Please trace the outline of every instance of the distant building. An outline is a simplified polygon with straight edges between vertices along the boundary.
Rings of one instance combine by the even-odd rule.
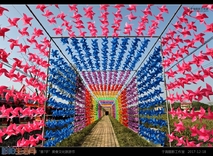
[[[181,109],[186,110],[184,109],[189,109],[189,111],[192,107],[192,104],[190,103],[184,102],[180,104]]]

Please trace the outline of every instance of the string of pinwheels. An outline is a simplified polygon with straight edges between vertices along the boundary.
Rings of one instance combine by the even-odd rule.
[[[164,101],[160,96],[163,92],[162,93],[161,88],[157,89],[158,85],[160,88],[160,83],[164,81],[163,80],[162,75],[158,75],[162,73],[161,61],[162,62],[161,56],[160,53],[160,46],[157,48],[155,48],[154,52],[150,55],[146,62],[139,70],[137,74],[138,88],[138,92],[141,96],[140,95],[138,99],[139,101],[139,121],[140,119],[139,126],[139,134],[155,144],[160,144],[163,146],[165,142],[166,137],[166,133],[159,130],[158,130],[151,128],[145,126],[145,123],[150,125],[151,127],[154,126],[159,125],[160,127],[168,125],[167,124],[167,122],[163,120],[159,119],[151,120],[148,118],[146,118],[147,114],[149,116],[159,116],[165,114],[165,111],[163,107],[160,107],[156,109],[155,109],[157,105],[162,106]]]
[[[47,139],[44,144],[44,146],[49,147],[54,146],[59,142],[60,142],[71,135],[74,131],[74,126],[75,104],[74,106],[76,90],[78,84],[76,84],[76,77],[78,76],[74,70],[70,67],[66,61],[64,61],[64,58],[59,55],[58,50],[53,50],[52,48],[51,54],[52,58],[50,60],[51,67],[49,69],[49,74],[48,83],[50,83],[48,90],[49,95],[50,93],[50,97],[47,102],[47,106],[49,106],[53,108],[52,113],[52,117],[66,117],[67,119],[62,120],[64,119],[56,120],[57,119],[48,120],[46,123],[46,127],[48,128],[45,132],[45,138]],[[57,99],[62,99],[68,103],[68,104],[62,102],[58,102]],[[59,127],[64,127],[59,130],[54,130],[58,128]]]
[[[129,84],[128,84],[126,88],[127,90],[127,95],[126,93],[127,99],[127,103],[128,113],[127,111],[128,117],[128,127],[134,131],[134,132],[138,133],[139,124],[138,109],[138,99],[137,86],[137,82],[136,77],[133,77]]]
[[[84,85],[82,84],[84,83],[79,83],[78,90],[78,94],[76,96],[76,106],[77,104],[76,110],[75,123],[75,127],[74,131],[77,132],[84,128],[86,125],[86,107],[85,92],[86,89]],[[79,79],[78,81],[80,81]]]

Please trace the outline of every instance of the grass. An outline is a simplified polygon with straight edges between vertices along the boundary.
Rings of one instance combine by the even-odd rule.
[[[56,147],[68,147],[81,146],[85,139],[88,134],[89,136],[89,134],[95,125],[99,122],[101,118],[95,121],[91,124],[87,126],[83,129],[80,131],[76,133],[74,133],[69,137],[65,139],[61,142],[56,145]]]
[[[109,115],[110,119],[110,120],[114,129],[115,134],[118,140],[119,146],[122,147],[146,147],[144,146],[149,147],[153,147],[153,145],[141,137],[139,135],[128,128],[124,126],[114,118],[110,116]]]

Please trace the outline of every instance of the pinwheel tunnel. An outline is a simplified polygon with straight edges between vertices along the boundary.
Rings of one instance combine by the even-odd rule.
[[[213,75],[212,66],[213,50],[211,42],[213,38],[212,20],[211,20],[213,5],[209,4],[199,5],[144,5],[140,4],[134,5],[124,5],[120,4],[112,5],[49,5],[41,4],[37,5],[23,5],[21,10],[14,5],[0,5],[0,90],[1,117],[0,146],[40,146],[51,147],[83,129],[104,116],[111,116],[123,125],[153,144],[164,146],[168,142],[174,146],[212,146],[213,138],[213,128],[211,122],[213,118],[213,107],[195,109],[192,105],[194,101],[207,103],[213,100],[212,81]],[[174,107],[179,101],[180,107]],[[200,119],[199,126],[195,120]],[[29,133],[27,138],[22,134]],[[172,124],[172,118],[177,120]],[[13,143],[9,141],[13,139]]]

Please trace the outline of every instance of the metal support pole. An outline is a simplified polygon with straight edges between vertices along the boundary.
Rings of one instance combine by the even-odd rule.
[[[149,36],[120,36],[116,37],[112,36],[103,36],[99,35],[101,36],[83,36],[85,37],[79,36],[74,37],[77,38],[95,38],[93,39],[98,38],[135,38],[133,37],[142,38],[157,38],[160,36],[151,36],[153,37]],[[68,36],[60,36],[62,37],[56,36],[51,37],[54,39],[61,38],[71,38]]]
[[[168,102],[167,97],[168,99],[168,94],[166,86],[166,80],[165,69],[163,66],[163,73],[164,79],[164,83],[166,98],[166,107],[167,121],[168,125],[167,123],[168,131],[169,136],[171,133],[170,126],[170,121],[169,114],[168,110],[169,112],[168,106]],[[163,63],[164,58],[162,54],[162,50],[163,52],[162,48],[162,44],[160,44],[160,47],[162,60]],[[169,146],[171,147],[171,142],[169,142]],[[170,110],[171,108],[171,102],[170,104]]]

